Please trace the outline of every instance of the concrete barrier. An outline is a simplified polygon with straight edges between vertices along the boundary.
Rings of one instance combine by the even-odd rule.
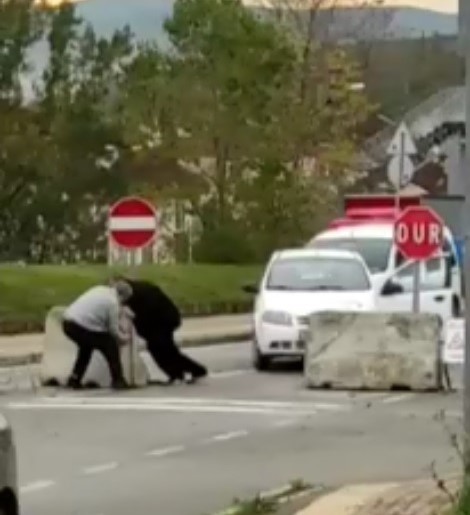
[[[441,387],[440,356],[441,323],[437,316],[425,314],[349,313],[325,312],[312,315],[308,333],[305,363],[305,375],[307,386],[313,388],[362,389],[385,390],[400,388],[421,391],[435,390]]]
[[[60,385],[64,385],[71,372],[77,352],[77,346],[67,338],[62,329],[62,321],[65,308],[61,307],[56,307],[51,309],[46,318],[44,338],[44,352],[40,370],[40,376],[42,384],[49,384],[56,383]],[[145,344],[136,336],[128,318],[123,316],[122,322],[126,327],[129,339],[133,338],[135,343],[125,345],[120,349],[121,359],[126,380],[135,386],[143,386],[147,384],[149,379],[147,369],[140,355],[140,351]],[[111,382],[109,370],[105,360],[100,352],[94,352],[89,366],[83,380],[84,384],[88,383],[101,387],[108,387]]]

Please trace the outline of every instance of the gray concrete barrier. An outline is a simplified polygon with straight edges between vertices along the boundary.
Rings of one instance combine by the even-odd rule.
[[[310,329],[307,333],[307,345],[304,372],[307,386],[311,388],[364,389],[380,390],[403,389],[426,391],[439,389],[441,385],[440,356],[441,323],[437,316],[425,314],[353,313],[325,312],[311,315]]]
[[[62,321],[65,308],[61,307],[55,307],[50,310],[46,318],[44,338],[44,353],[40,368],[40,379],[43,384],[56,383],[60,385],[64,385],[71,372],[77,352],[77,346],[67,338],[62,329]],[[120,351],[124,374],[128,382],[136,386],[143,386],[148,384],[149,378],[147,368],[139,354],[143,346],[143,342],[137,338],[127,318],[124,316],[122,321],[126,326],[129,337],[128,343],[121,347]],[[111,380],[108,367],[101,353],[94,351],[90,365],[83,380],[84,384],[89,383],[101,387],[109,387]]]

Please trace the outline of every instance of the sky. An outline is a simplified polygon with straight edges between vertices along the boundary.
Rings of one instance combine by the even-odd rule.
[[[458,0],[385,0],[385,5],[404,5],[425,8],[432,9],[438,11],[455,13],[458,9]],[[63,2],[63,0],[46,0],[49,4],[53,5],[57,5]],[[357,3],[353,0],[344,0],[344,3]],[[160,0],[155,0],[156,4]],[[133,0],[126,0],[130,2]],[[78,0],[71,0],[76,1]]]
[[[393,5],[409,5],[417,7],[432,9],[438,11],[456,13],[458,9],[458,0],[386,0],[386,4]]]

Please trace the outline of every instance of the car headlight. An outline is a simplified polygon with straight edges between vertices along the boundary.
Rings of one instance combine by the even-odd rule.
[[[290,326],[294,323],[291,315],[289,313],[277,311],[265,311],[262,316],[263,322],[277,325]]]

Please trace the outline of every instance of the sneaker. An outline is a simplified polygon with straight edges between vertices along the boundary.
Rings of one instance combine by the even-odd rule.
[[[197,372],[199,373],[190,374],[189,378],[186,381],[187,384],[193,384],[197,382],[199,380],[204,378],[208,376],[208,374],[207,370],[203,370],[205,371]]]
[[[173,377],[169,378],[166,384],[169,386],[171,385],[180,383],[184,381],[184,377]]]
[[[82,386],[79,380],[73,377],[71,377],[67,380],[66,387],[71,389],[76,390],[82,389]]]
[[[115,390],[127,390],[131,388],[129,384],[123,379],[117,381],[112,384],[112,389]]]

